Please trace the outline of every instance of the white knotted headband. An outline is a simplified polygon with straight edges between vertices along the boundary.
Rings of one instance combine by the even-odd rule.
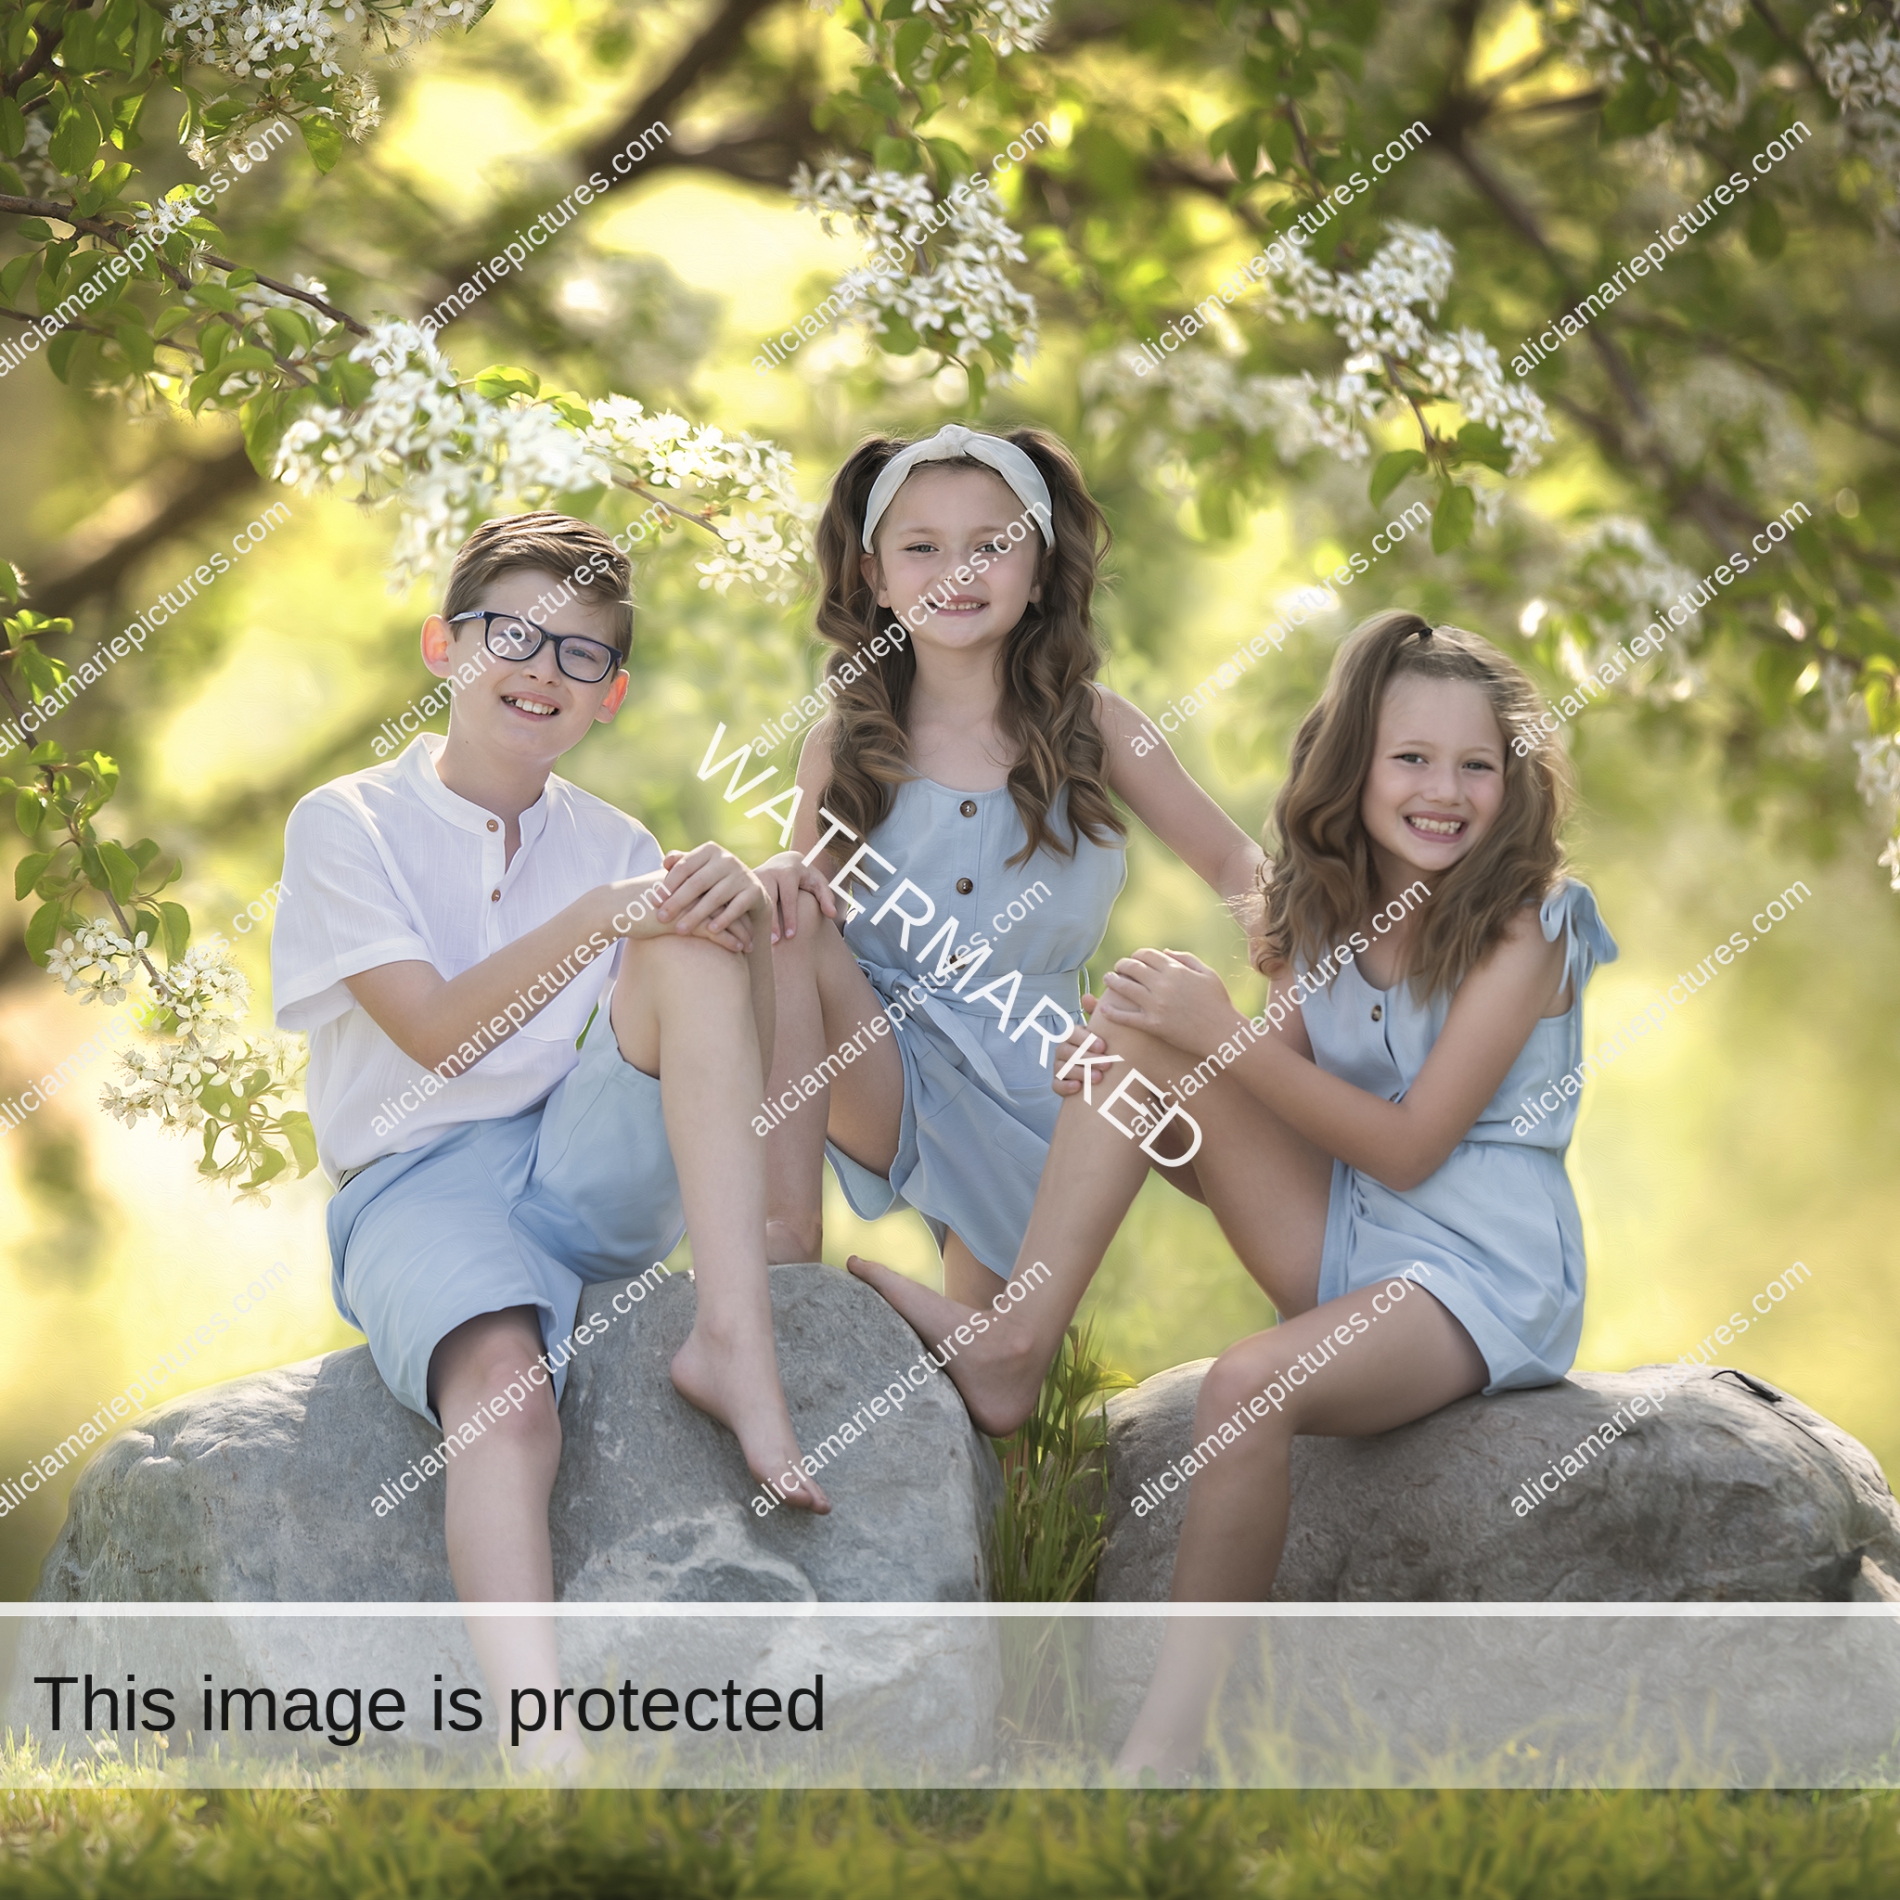
[[[875,480],[868,499],[862,531],[862,545],[869,550],[877,524],[906,478],[919,463],[968,457],[983,462],[1003,479],[1034,519],[1047,546],[1054,548],[1051,500],[1047,484],[1032,458],[1018,446],[998,436],[975,431],[956,423],[946,424],[933,436],[902,449],[887,462]]]

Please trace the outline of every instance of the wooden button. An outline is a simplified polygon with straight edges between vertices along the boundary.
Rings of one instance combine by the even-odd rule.
[[[955,888],[959,894],[967,895],[973,890],[973,881],[966,877],[958,880]]]
[[[491,818],[487,823],[487,829],[492,832],[499,829],[498,821]]]
[[[501,894],[498,888],[491,892],[491,902],[498,902]]]
[[[970,817],[976,815],[978,808],[974,800],[966,799],[960,805],[961,816]]]
[[[1371,1019],[1375,1022],[1382,1020],[1382,1005],[1374,1004],[1371,1010]]]

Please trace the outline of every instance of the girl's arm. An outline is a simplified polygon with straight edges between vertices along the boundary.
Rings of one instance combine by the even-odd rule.
[[[827,713],[806,733],[794,781],[804,794],[797,802],[790,847],[764,861],[755,869],[771,903],[771,942],[796,934],[797,895],[800,889],[812,891],[824,915],[835,920],[839,914],[838,900],[816,859],[809,867],[801,862],[820,837],[819,803],[831,774],[833,734],[837,723],[835,714]]]
[[[1255,869],[1265,854],[1191,777],[1167,743],[1131,702],[1097,683],[1096,717],[1107,748],[1108,785],[1157,837],[1227,902],[1255,892]],[[1137,751],[1135,741],[1143,736],[1156,742]]]
[[[1243,1052],[1227,1068],[1234,1078],[1315,1144],[1398,1193],[1413,1189],[1441,1167],[1498,1089],[1541,1016],[1551,1009],[1565,980],[1565,939],[1544,940],[1536,906],[1525,906],[1500,941],[1460,983],[1443,1028],[1411,1090],[1396,1104],[1356,1087],[1294,1051],[1283,1034],[1245,1035]],[[1119,964],[1105,982],[1102,1010],[1109,1020],[1140,1025],[1199,1059],[1234,1037],[1241,1023],[1217,975],[1186,953],[1145,950]],[[1292,974],[1282,965],[1271,973],[1276,989]]]

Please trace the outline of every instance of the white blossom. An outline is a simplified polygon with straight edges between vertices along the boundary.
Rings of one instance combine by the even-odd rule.
[[[1039,44],[1053,7],[1053,0],[982,0],[973,6],[968,0],[921,0],[924,8],[946,23],[945,40],[967,45],[972,31],[991,41],[999,53],[1030,49]],[[813,9],[834,14],[840,0],[809,0]]]
[[[1498,351],[1475,329],[1440,333],[1432,323],[1451,286],[1455,257],[1451,244],[1435,230],[1394,222],[1388,239],[1358,272],[1328,270],[1297,247],[1246,303],[1276,323],[1328,319],[1348,351],[1338,373],[1278,377],[1241,373],[1230,359],[1241,349],[1235,336],[1226,351],[1178,349],[1156,361],[1125,345],[1083,366],[1084,393],[1125,407],[1149,391],[1166,392],[1171,420],[1183,432],[1210,422],[1232,424],[1248,435],[1267,433],[1288,463],[1318,447],[1351,464],[1371,454],[1371,429],[1382,420],[1411,412],[1412,401],[1454,403],[1466,421],[1496,428],[1511,454],[1509,473],[1517,476],[1539,461],[1537,444],[1554,440],[1542,402],[1526,382],[1506,378]]]
[[[148,946],[147,932],[129,940],[100,921],[87,924],[55,946],[48,954],[47,973],[63,981],[66,994],[79,994],[84,1004],[100,1001],[111,1007],[126,1001],[128,984],[136,978],[140,955]]]
[[[1825,10],[1818,12],[1805,35],[1805,48],[1828,90],[1842,110],[1845,133],[1887,183],[1888,191],[1880,216],[1891,232],[1900,232],[1900,41],[1890,23],[1875,20],[1871,39],[1851,37],[1851,22],[1845,15]]]
[[[346,485],[396,499],[400,512],[392,559],[396,589],[418,576],[443,570],[477,521],[497,512],[505,497],[536,507],[577,488],[615,483],[681,492],[686,513],[756,503],[730,527],[714,520],[719,550],[698,564],[703,584],[723,589],[743,578],[770,599],[787,599],[797,583],[808,513],[795,492],[790,455],[773,444],[666,414],[650,414],[628,397],[595,400],[584,425],[571,422],[551,406],[519,395],[495,401],[462,384],[431,336],[414,323],[380,323],[349,354],[374,370],[377,378],[359,406],[311,409],[286,431],[273,469],[278,479],[309,489]]]
[[[1652,23],[1641,31],[1611,6],[1585,0],[1563,26],[1570,45],[1592,77],[1611,90],[1621,85],[1631,62],[1655,69],[1658,32],[1673,38],[1678,28],[1662,29]],[[1707,76],[1679,57],[1671,63],[1668,76],[1678,91],[1677,123],[1691,135],[1735,127],[1744,115],[1755,77],[1749,63],[1735,58],[1732,49],[1724,54],[1737,74],[1735,97],[1728,100]],[[1709,47],[1733,33],[1747,11],[1746,0],[1687,0],[1687,24],[1697,40]]]
[[[849,316],[887,335],[893,317],[945,355],[965,357],[977,346],[1002,338],[1014,363],[1028,363],[1037,348],[1036,304],[1006,273],[1004,262],[1027,263],[1021,238],[985,193],[956,201],[939,201],[924,178],[835,157],[814,174],[802,164],[793,178],[792,197],[817,215],[828,234],[842,223],[873,249],[872,266],[849,273],[832,295],[848,294]],[[907,252],[914,268],[898,271],[889,259]]]

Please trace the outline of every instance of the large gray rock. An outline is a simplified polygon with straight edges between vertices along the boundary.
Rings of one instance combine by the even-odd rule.
[[[1521,1486],[1569,1454],[1627,1400],[1659,1388],[1661,1367],[1622,1373],[1580,1372],[1553,1386],[1462,1400],[1419,1422],[1372,1439],[1296,1439],[1288,1543],[1271,1595],[1274,1601],[1851,1601],[1881,1590],[1861,1561],[1900,1578],[1900,1512],[1874,1457],[1857,1441],[1791,1396],[1739,1370],[1710,1368],[1691,1373],[1661,1405],[1582,1461],[1582,1468],[1522,1516],[1512,1506]],[[1210,1360],[1176,1367],[1108,1401],[1109,1530],[1097,1587],[1098,1601],[1159,1601],[1167,1598],[1186,1486],[1137,1517],[1140,1486],[1191,1448],[1194,1400]]]
[[[560,1621],[561,1679],[568,1684],[761,1685],[784,1693],[824,1675],[823,1735],[640,1737],[629,1778],[702,1780],[843,1772],[837,1765],[879,1762],[893,1779],[961,1774],[990,1758],[1000,1679],[994,1628],[982,1618],[913,1625],[912,1617],[719,1612],[720,1605],[971,1602],[987,1595],[986,1537],[1001,1483],[993,1453],[940,1373],[842,1443],[838,1428],[919,1358],[919,1341],[880,1297],[847,1275],[812,1264],[775,1268],[771,1290],[781,1372],[795,1426],[807,1451],[833,1440],[821,1477],[834,1507],[823,1519],[779,1505],[762,1519],[736,1441],[674,1392],[666,1368],[691,1326],[694,1288],[684,1275],[666,1281],[576,1355],[562,1403],[563,1453],[551,1509],[557,1597],[566,1605],[628,1604],[626,1615],[571,1613]],[[41,1603],[450,1605],[439,1476],[379,1516],[375,1497],[441,1436],[391,1398],[362,1347],[182,1396],[138,1420],[103,1447],[79,1480],[36,1596]],[[412,1711],[402,1739],[455,1748],[450,1734],[417,1734],[436,1682],[480,1684],[459,1614],[432,1613],[235,1615],[34,1622],[24,1638],[6,1715],[51,1743],[34,1675],[92,1672],[97,1680],[184,1685],[180,1727],[198,1728],[196,1683],[389,1685]],[[613,1285],[584,1294],[579,1312],[607,1311]],[[638,1613],[633,1604],[707,1607]],[[330,1766],[361,1759],[329,1747]]]
[[[683,1401],[671,1385],[667,1366],[692,1325],[693,1286],[675,1275],[576,1355],[562,1403],[563,1451],[551,1512],[557,1599],[568,1601],[965,1601],[987,1596],[985,1537],[1001,1482],[995,1459],[948,1380],[934,1370],[903,1406],[870,1423],[820,1474],[834,1508],[824,1519],[781,1506],[759,1519],[750,1505],[759,1492],[730,1433]],[[205,1601],[452,1601],[438,1476],[380,1516],[378,1490],[435,1446],[441,1435],[391,1397],[363,1346],[181,1396],[136,1420],[101,1449],[73,1487],[67,1521],[45,1565],[35,1600],[48,1602]],[[812,1450],[919,1357],[919,1341],[881,1298],[853,1277],[814,1264],[773,1270],[773,1309],[783,1383],[802,1445]],[[584,1293],[580,1313],[606,1312],[614,1284]]]
[[[1879,1775],[1900,1738],[1900,1513],[1877,1463],[1862,1445],[1786,1393],[1733,1368],[1698,1370],[1622,1436],[1577,1460],[1576,1448],[1626,1401],[1661,1385],[1657,1370],[1577,1374],[1554,1386],[1463,1401],[1380,1438],[1295,1440],[1288,1543],[1269,1601],[1248,1622],[1219,1728],[1234,1778],[1297,1786],[1408,1779],[1435,1786],[1494,1777],[1530,1785],[1805,1785]],[[1097,1601],[1134,1606],[1167,1598],[1186,1487],[1137,1516],[1142,1484],[1189,1450],[1205,1361],[1172,1369],[1108,1401],[1108,1543],[1098,1578]],[[1093,1623],[1088,1675],[1102,1744],[1112,1749],[1127,1731],[1159,1655],[1163,1622],[1134,1613]],[[1570,1454],[1577,1468],[1531,1509],[1515,1507],[1526,1483]],[[1466,1603],[1547,1607],[1487,1616],[1440,1607]],[[1681,1607],[1617,1615],[1590,1606],[1619,1603]],[[1740,1605],[1803,1605],[1782,1619]]]

